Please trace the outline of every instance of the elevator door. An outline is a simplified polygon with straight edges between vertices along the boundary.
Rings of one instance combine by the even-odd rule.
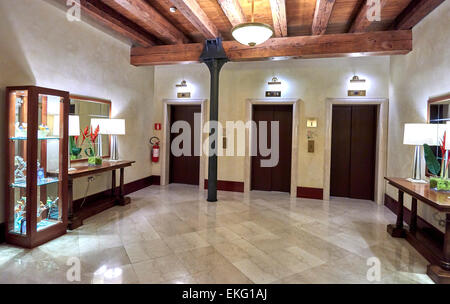
[[[377,105],[336,105],[333,106],[332,127],[331,166],[330,191],[331,196],[355,198],[359,199],[374,200],[375,170],[375,161],[377,118]]]
[[[251,186],[252,190],[277,191],[286,192],[290,192],[291,174],[292,129],[292,105],[277,105],[273,106],[265,105],[255,105],[253,108],[253,119],[257,124],[257,143],[259,148],[259,136],[260,131],[259,124],[260,121],[267,121],[267,146],[272,147],[271,121],[279,121],[279,134],[272,134],[279,137],[279,160],[277,165],[273,167],[261,167],[261,160],[266,159],[270,159],[270,156],[262,156],[259,149],[256,156],[252,156],[252,163]]]
[[[177,156],[173,155],[172,150],[170,153],[170,162],[169,183],[177,183],[197,185],[199,184],[199,177],[200,157],[194,155],[194,145],[198,145],[201,143],[194,143],[194,113],[201,113],[201,105],[177,105],[175,106],[171,106],[171,117],[170,121],[172,126],[175,121],[185,121],[190,125],[191,131],[190,137],[191,139],[191,156],[185,155]],[[182,130],[180,133],[171,133],[170,138],[170,145],[171,147],[174,138],[181,134]],[[180,144],[180,148],[183,148],[183,144]]]

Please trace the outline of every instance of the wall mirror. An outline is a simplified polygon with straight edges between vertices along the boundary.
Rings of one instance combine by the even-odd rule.
[[[84,142],[82,133],[87,126],[91,127],[91,119],[104,118],[111,118],[111,101],[103,99],[87,97],[76,95],[70,95],[70,108],[69,115],[74,115],[78,116],[79,121],[80,135],[75,142],[75,137],[71,136],[70,139],[71,150],[70,157],[72,162],[82,161],[86,161],[88,157],[87,153],[89,152],[90,144],[89,138],[86,138]],[[94,145],[93,146],[97,155],[100,155],[104,158],[110,158],[110,136],[103,134],[100,132]],[[71,149],[75,146],[78,149]]]
[[[445,124],[450,121],[450,94],[437,97],[430,98],[428,102],[428,122],[434,124]],[[435,154],[439,162],[441,162],[442,156],[441,149],[437,146],[432,146],[431,148]],[[450,140],[450,134],[447,134],[447,140]],[[438,138],[440,142],[443,138]]]

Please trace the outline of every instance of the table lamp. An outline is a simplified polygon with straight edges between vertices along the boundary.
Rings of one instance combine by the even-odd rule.
[[[125,119],[91,119],[91,125],[96,127],[99,124],[100,128],[99,134],[111,135],[111,144],[110,161],[115,161],[119,160],[118,146],[117,135],[125,135]]]
[[[412,123],[408,123],[404,125],[404,133],[403,144],[408,145],[415,145],[414,161],[412,171],[412,177],[407,179],[411,182],[418,183],[426,183],[426,181],[422,180],[422,175],[421,164],[422,160],[421,153],[421,147],[423,144],[434,145],[438,145],[439,140],[438,135],[438,124]]]
[[[79,116],[77,115],[69,115],[69,137],[72,136],[80,136],[80,123]],[[69,171],[74,170],[76,169],[72,168],[71,169],[71,165],[70,158],[71,152],[70,139],[69,142],[69,158],[68,156],[69,162]]]

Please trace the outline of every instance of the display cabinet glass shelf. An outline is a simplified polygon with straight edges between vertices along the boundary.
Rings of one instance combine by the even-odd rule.
[[[68,92],[33,86],[7,87],[6,92],[6,118],[7,124],[6,175],[6,239],[9,243],[29,248],[40,245],[65,233],[67,228],[68,154],[68,118],[70,98]]]

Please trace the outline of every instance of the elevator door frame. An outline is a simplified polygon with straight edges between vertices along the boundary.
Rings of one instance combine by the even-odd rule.
[[[291,158],[290,197],[296,197],[297,193],[297,184],[298,150],[298,138],[299,134],[298,132],[300,107],[302,103],[300,99],[294,99],[290,98],[278,99],[267,98],[265,99],[247,99],[246,116],[247,122],[253,120],[253,105],[292,105],[292,145]],[[244,193],[249,193],[251,190],[251,147],[249,143],[252,142],[252,132],[246,127],[246,136],[245,165],[244,188]]]
[[[332,124],[332,111],[333,105],[377,105],[377,129],[376,144],[375,167],[375,172],[374,199],[377,204],[383,205],[383,200],[385,189],[384,178],[386,174],[387,162],[387,136],[389,99],[385,98],[328,98],[326,101],[325,140],[324,161],[324,200],[330,200],[331,159]]]
[[[207,157],[203,152],[203,143],[207,136],[203,132],[203,125],[206,121],[207,103],[207,99],[163,99],[164,120],[162,129],[161,156],[161,160],[160,171],[161,177],[160,181],[161,185],[169,185],[170,155],[170,129],[171,127],[170,122],[171,112],[170,110],[171,106],[184,105],[201,105],[201,112],[200,145],[201,157],[200,155],[199,176],[199,190],[203,190],[204,188],[205,173]],[[158,134],[158,131],[154,132],[154,134]]]

